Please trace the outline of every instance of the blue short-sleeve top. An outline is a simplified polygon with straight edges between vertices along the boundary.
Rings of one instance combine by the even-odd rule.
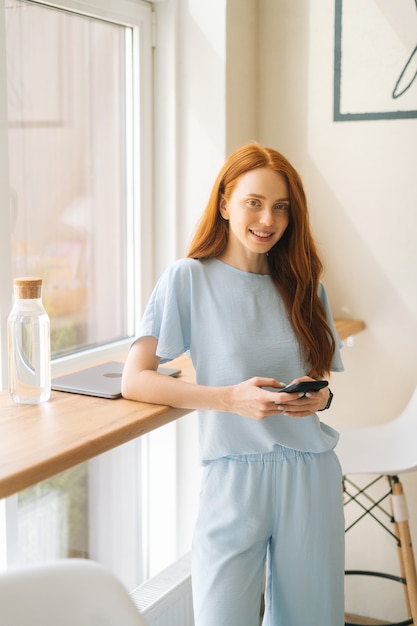
[[[158,339],[157,354],[163,363],[187,352],[195,367],[197,383],[210,386],[233,385],[255,376],[269,377],[287,383],[308,373],[310,367],[303,359],[283,302],[270,276],[250,273],[235,268],[216,259],[200,260],[186,258],[173,263],[163,274],[156,285],[142,318],[139,336],[153,336]],[[319,453],[335,447],[339,435],[334,429],[320,421],[316,414],[301,418],[291,418],[282,414],[272,415],[261,421],[231,413],[201,409],[199,413],[199,432],[200,454],[203,462],[226,456],[270,452],[278,445],[306,452]],[[325,308],[329,325],[335,337],[337,347],[332,366],[332,371],[343,371],[343,366],[339,351],[341,344],[334,327],[326,292],[321,283],[319,294]]]

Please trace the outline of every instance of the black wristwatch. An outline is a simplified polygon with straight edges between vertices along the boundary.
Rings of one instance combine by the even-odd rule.
[[[321,409],[318,409],[318,411],[323,411],[329,409],[329,408],[331,405],[333,398],[333,394],[330,388],[329,389],[329,395],[327,403],[325,407]]]

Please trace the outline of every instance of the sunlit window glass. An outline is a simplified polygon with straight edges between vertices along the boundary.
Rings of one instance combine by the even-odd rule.
[[[51,320],[51,348],[54,356],[121,339],[131,334],[128,322],[127,224],[129,220],[127,210],[132,204],[128,173],[131,169],[128,132],[131,122],[127,112],[132,111],[131,94],[131,29],[121,25],[19,0],[6,0],[6,18],[10,178],[12,222],[12,267],[14,276],[40,275],[44,281],[43,300]]]

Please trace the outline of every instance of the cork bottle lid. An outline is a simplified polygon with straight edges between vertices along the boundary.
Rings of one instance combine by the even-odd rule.
[[[14,279],[15,293],[18,298],[29,299],[35,299],[41,297],[42,284],[42,279],[34,277],[23,277]]]

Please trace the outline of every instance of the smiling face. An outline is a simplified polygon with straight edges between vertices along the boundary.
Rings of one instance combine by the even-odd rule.
[[[220,206],[220,211],[223,218],[229,222],[229,233],[227,246],[220,258],[225,262],[245,271],[257,273],[268,273],[268,264],[266,254],[282,237],[289,223],[290,203],[287,182],[283,176],[268,168],[256,168],[241,176],[238,180],[229,200],[222,198]]]

